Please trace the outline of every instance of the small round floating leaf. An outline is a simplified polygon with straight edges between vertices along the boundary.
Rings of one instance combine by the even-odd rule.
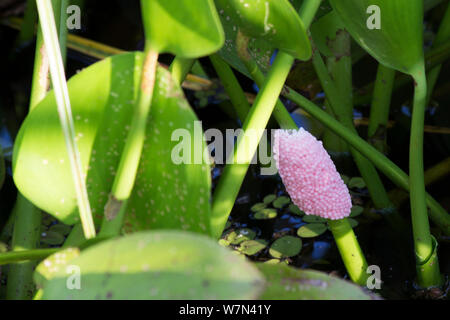
[[[289,203],[291,202],[289,198],[285,196],[280,196],[282,197],[278,197],[275,201],[274,199],[273,205],[274,207],[279,209],[283,207]]]
[[[262,239],[258,239],[256,240],[250,240],[242,242],[238,250],[242,253],[249,256],[254,255],[256,254],[262,250],[267,247],[267,241],[266,241]]]
[[[294,256],[300,253],[302,246],[302,241],[300,238],[292,236],[284,236],[274,241],[270,248],[269,252],[272,257],[277,258],[285,258]]]
[[[271,194],[266,196],[265,196],[263,200],[263,201],[265,204],[269,204],[271,203],[277,198],[275,194]]]
[[[316,237],[322,234],[327,230],[327,226],[325,224],[321,223],[312,223],[303,226],[299,228],[297,232],[298,236],[302,237],[303,238],[311,238]]]
[[[361,215],[364,210],[364,208],[360,206],[356,205],[354,205],[351,210],[350,218],[351,217],[356,217],[360,215]]]
[[[265,260],[264,264],[278,264],[282,261],[281,260],[277,259],[271,259],[266,261]]]
[[[254,239],[256,236],[256,232],[251,229],[247,228],[243,228],[243,229],[234,230],[229,233],[226,238],[226,240],[230,242],[231,244],[236,245],[240,244],[241,242]]]
[[[361,189],[366,187],[366,184],[363,178],[361,177],[352,177],[348,183],[348,187],[351,188],[357,188]]]
[[[213,0],[142,0],[141,3],[143,22],[146,38],[150,45],[157,51],[161,53],[171,53],[180,57],[195,58],[208,55],[220,49],[223,45],[225,40],[223,31]]]
[[[289,206],[289,210],[290,212],[298,215],[301,216],[305,215],[305,213],[301,210],[294,204],[290,204]]]
[[[302,219],[304,222],[309,223],[325,223],[327,220],[321,217],[313,215],[305,215]]]
[[[261,291],[264,284],[264,279],[255,267],[244,259],[234,255],[231,250],[223,247],[207,236],[176,230],[140,232],[127,236],[105,241],[83,250],[79,257],[71,260],[71,264],[79,267],[83,290],[71,290],[66,287],[67,277],[66,270],[58,271],[44,286],[42,299],[75,300],[107,299],[120,300],[138,300],[153,299],[158,300],[183,299],[255,299]]]
[[[65,239],[63,235],[57,232],[50,231],[46,231],[44,236],[41,237],[41,242],[50,245],[61,245],[64,241]]]
[[[263,220],[272,219],[277,217],[277,212],[275,209],[267,208],[259,211],[254,214],[254,218],[258,220]]]
[[[346,28],[358,43],[382,64],[389,67],[408,74],[414,75],[418,66],[423,62],[423,0],[344,0],[330,0],[331,5],[343,22]]]
[[[308,60],[311,56],[312,51],[308,36],[302,21],[293,7],[288,0],[267,0],[263,1],[259,0],[215,0],[219,12],[224,12],[226,19],[236,27],[241,29],[244,34],[257,39],[261,39],[301,60]]]
[[[268,300],[278,299],[281,300],[364,300],[379,299],[379,297],[366,291],[362,288],[352,283],[336,277],[330,276],[322,272],[294,268],[281,264],[277,264],[273,265],[264,263],[257,263],[256,266],[265,276],[267,283],[263,293],[257,299]]]
[[[257,203],[255,204],[251,207],[251,211],[256,212],[261,210],[265,208],[266,208],[267,204],[263,203]]]
[[[72,229],[72,227],[64,224],[59,223],[59,224],[52,225],[49,229],[49,231],[58,233],[64,236],[68,235]]]

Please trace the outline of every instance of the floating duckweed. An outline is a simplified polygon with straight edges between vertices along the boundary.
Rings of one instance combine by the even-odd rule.
[[[247,255],[254,255],[256,254],[262,250],[267,247],[267,241],[260,239],[256,239],[258,240],[251,240],[245,241],[241,243],[239,248],[238,251]]]
[[[298,236],[302,237],[303,238],[311,238],[316,237],[322,234],[327,230],[327,226],[325,224],[321,223],[312,223],[303,226],[299,228],[297,232]]]
[[[306,214],[301,210],[294,204],[290,204],[288,210],[292,213],[302,216]]]
[[[285,258],[292,257],[300,253],[302,246],[302,241],[300,238],[292,236],[285,236],[276,240],[271,246],[269,252],[272,257],[277,258]]]
[[[268,196],[264,197],[263,201],[265,204],[269,204],[273,202],[276,198],[276,195],[274,194],[269,194],[271,195],[266,195]]]
[[[359,189],[367,187],[366,186],[366,184],[362,177],[354,177],[353,178],[352,177],[348,183],[348,187],[351,188],[359,188]]]
[[[282,197],[279,197],[273,202],[273,206],[276,208],[280,209],[286,205],[291,202],[289,198],[285,196],[280,196]]]
[[[356,205],[355,204],[352,208],[351,212],[350,217],[356,217],[360,215],[361,215],[361,214],[364,210],[364,208],[360,206]]]
[[[256,232],[250,229],[246,228],[242,229],[236,230],[234,230],[229,233],[226,237],[226,240],[230,242],[231,244],[236,245],[237,245],[243,242],[243,241],[252,240],[256,237]]]
[[[255,204],[251,207],[251,211],[256,212],[257,212],[265,208],[266,208],[267,205],[264,203],[257,203]]]
[[[258,220],[263,220],[272,219],[276,217],[277,216],[277,212],[275,209],[267,208],[266,208],[259,211],[254,214],[254,218]]]
[[[327,220],[321,217],[312,215],[305,215],[302,219],[304,222],[309,223],[325,223]]]

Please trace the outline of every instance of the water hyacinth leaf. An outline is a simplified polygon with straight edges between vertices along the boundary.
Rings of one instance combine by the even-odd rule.
[[[266,300],[338,300],[366,300],[379,299],[377,296],[364,291],[364,289],[347,281],[331,276],[321,272],[310,270],[302,270],[294,268],[281,264],[263,264],[259,263],[255,266],[264,274],[267,283],[263,293],[259,297],[259,299]]]
[[[349,0],[345,1],[337,0],[330,0],[331,5],[343,22],[346,28],[356,41],[376,59],[384,65],[402,72],[413,75],[421,65],[423,58],[423,0]]]
[[[186,229],[197,232],[208,233],[209,221],[210,175],[209,164],[194,164],[194,152],[183,162],[176,164],[171,157],[172,150],[180,143],[172,140],[172,133],[177,129],[181,131],[184,143],[201,148],[205,147],[201,130],[195,127],[197,118],[185,99],[181,89],[172,80],[168,71],[158,67],[152,110],[147,127],[147,136],[134,189],[128,203],[127,230],[158,228]],[[110,192],[131,119],[143,57],[142,53],[127,53],[106,59],[87,68],[73,77],[68,84],[77,138],[93,214],[97,224],[103,217],[103,211]],[[51,92],[26,118],[16,139],[13,158],[13,176],[16,185],[23,195],[35,205],[69,226],[78,221],[77,205],[64,140],[56,111],[55,95]]]
[[[264,249],[267,245],[267,241],[266,241],[262,239],[259,239],[255,240],[250,240],[242,242],[239,247],[238,250],[242,253],[249,256],[257,254],[259,252]]]
[[[297,235],[303,238],[311,238],[316,237],[322,234],[326,231],[327,231],[327,227],[325,224],[319,223],[310,223],[312,224],[308,224],[301,227],[297,230]]]
[[[366,184],[362,177],[352,177],[348,183],[348,187],[351,188],[357,188],[361,189],[366,187]]]
[[[266,41],[276,48],[284,51],[301,60],[308,60],[311,56],[311,47],[307,33],[302,22],[294,8],[288,0],[268,0],[264,1],[256,0],[248,0],[244,1],[238,0],[216,0],[217,7],[220,12],[222,9],[227,19],[233,22],[235,26],[248,36]]]
[[[351,213],[349,217],[356,217],[360,215],[361,215],[364,210],[364,208],[360,206],[356,205],[355,204],[352,208]]]
[[[251,240],[255,238],[256,237],[256,233],[254,230],[246,228],[242,228],[244,229],[234,230],[227,234],[226,239],[228,242],[234,245],[237,245],[245,241]]]
[[[267,208],[259,211],[254,214],[253,217],[258,220],[263,220],[272,219],[277,217],[277,212],[275,209]]]
[[[306,215],[302,218],[303,222],[310,223],[325,223],[327,220],[321,217],[312,215]]]
[[[329,47],[331,41],[335,41],[338,32],[342,32],[345,28],[341,20],[334,10],[328,14],[322,17],[316,21],[311,25],[311,33],[314,43],[317,48],[324,56],[329,57],[333,56],[333,54]]]
[[[80,250],[77,248],[67,248],[52,255],[46,258],[46,259],[39,263],[35,270],[33,277],[36,286],[40,289],[44,287],[44,284],[56,274],[61,271],[66,272],[68,263],[80,255]]]
[[[159,53],[171,53],[180,57],[193,58],[204,56],[214,53],[222,47],[225,39],[224,34],[213,0],[154,0],[150,1],[146,0],[141,0],[141,7],[146,39],[151,47]]]
[[[48,231],[46,232],[45,232],[41,239],[41,242],[52,246],[60,245],[64,242],[65,238],[63,235],[57,232],[52,231]]]
[[[284,196],[280,196],[282,197],[278,197],[273,203],[273,205],[274,207],[279,209],[290,203],[291,201],[288,197]]]
[[[49,231],[58,233],[64,236],[68,235],[72,229],[72,227],[70,226],[59,223],[59,224],[52,225],[49,229]]]
[[[257,212],[265,208],[266,208],[267,205],[264,203],[258,203],[254,204],[251,208],[252,213],[253,212]]]
[[[292,236],[284,236],[274,241],[270,248],[269,252],[272,257],[277,258],[286,258],[294,256],[300,253],[302,246],[302,241],[300,238]]]
[[[360,223],[356,220],[352,218],[348,218],[349,222],[351,227],[354,228],[358,226],[359,224]]]
[[[276,195],[275,194],[272,194],[265,196],[263,200],[263,201],[265,204],[269,204],[273,202],[276,198]]]
[[[82,290],[69,290],[66,285],[67,274],[64,269],[52,277],[44,286],[43,299],[55,300],[76,299],[138,299],[255,299],[261,291],[265,281],[259,272],[251,263],[231,253],[232,251],[219,245],[214,240],[202,235],[175,230],[141,232],[115,239],[102,242],[83,251],[80,256],[72,260],[71,264],[79,266],[81,272]]]

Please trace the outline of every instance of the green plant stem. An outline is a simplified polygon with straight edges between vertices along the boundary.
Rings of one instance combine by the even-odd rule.
[[[126,204],[134,185],[146,134],[146,125],[150,111],[156,77],[156,73],[159,53],[153,50],[148,42],[145,47],[141,79],[138,96],[132,119],[131,125],[123,151],[113,185],[109,200],[105,208],[105,216],[101,229],[101,235],[106,236],[119,235],[126,210]]]
[[[169,69],[173,78],[180,86],[184,80],[194,64],[196,60],[195,59],[181,58],[177,56],[175,58],[171,64]]]
[[[49,60],[51,76],[58,108],[58,112],[70,161],[72,175],[76,192],[79,212],[86,238],[94,238],[96,233],[93,220],[81,162],[80,156],[75,138],[75,131],[67,85],[65,75],[63,61],[56,28],[52,6],[50,0],[37,0],[37,4],[45,45]]]
[[[440,45],[438,45],[427,53],[426,53],[425,57],[425,61],[426,69],[429,70],[441,64],[450,58],[450,41],[445,41]],[[371,100],[374,87],[374,83],[370,83],[357,91],[361,92],[356,95],[354,101],[356,105],[364,105],[369,104]],[[404,74],[400,74],[396,79],[394,85],[394,92],[408,84],[412,83],[412,78],[408,75]]]
[[[354,131],[348,128],[339,122],[315,104],[303,96],[292,89],[288,87],[283,92],[285,97],[297,104],[312,116],[343,139],[368,159],[393,182],[399,187],[407,191],[410,191],[409,176],[394,163],[363,139],[354,133]],[[427,194],[427,203],[430,209],[430,216],[433,221],[446,235],[450,235],[450,216],[442,206],[431,196]]]
[[[348,273],[352,281],[363,286],[367,284],[368,274],[366,273],[368,266],[366,260],[351,226],[347,218],[343,219],[337,220],[328,220],[328,225],[332,233],[345,266]]]
[[[434,40],[433,47],[441,44],[449,40],[450,36],[450,2],[447,6],[446,11],[442,20],[438,31]],[[428,71],[427,78],[427,87],[428,89],[427,94],[427,104],[430,102],[433,91],[439,77],[443,65],[439,65]]]
[[[235,109],[238,116],[242,123],[244,122],[249,111],[250,107],[246,96],[234,74],[232,70],[229,66],[218,54],[214,54],[209,57],[211,62],[221,81]]]
[[[353,123],[352,113],[348,109],[353,110],[352,105],[348,106],[350,102],[342,96],[331,78],[319,52],[315,51],[313,55],[313,64],[320,81],[330,104],[338,120],[356,136],[359,135]],[[349,148],[352,154],[356,164],[362,176],[365,181],[374,204],[378,209],[391,208],[392,206],[382,182],[375,168],[370,161],[354,148]]]
[[[425,171],[425,185],[428,186],[441,179],[450,173],[450,157],[449,157],[444,160],[440,162],[436,165],[430,168]]]
[[[26,263],[27,261],[40,260],[44,259],[49,256],[59,251],[59,248],[52,248],[48,249],[42,249],[26,250],[14,252],[8,252],[0,254],[0,265],[3,265],[15,263]]]
[[[14,222],[13,235],[11,246],[12,250],[9,254],[13,256],[21,256],[23,251],[35,249],[40,243],[41,212],[19,193],[12,213],[15,218]],[[32,298],[34,290],[34,285],[32,276],[35,262],[24,262],[10,267],[10,270],[8,274],[7,299],[16,300],[27,300]],[[2,260],[3,254],[0,257],[0,266]]]
[[[368,130],[368,141],[382,153],[387,153],[387,144],[386,140],[387,132],[387,127],[389,119],[389,115],[391,99],[395,77],[396,71],[379,63],[375,84],[372,100]]]
[[[16,45],[19,48],[26,43],[32,40],[34,36],[35,29],[35,25],[38,17],[35,0],[27,0],[25,12],[23,22],[20,29],[20,32],[17,38]]]
[[[434,251],[432,238],[431,237],[427,211],[424,176],[423,155],[423,133],[427,91],[427,87],[425,73],[425,69],[422,65],[422,68],[416,72],[415,81],[416,81],[411,129],[409,170],[410,168],[410,191],[411,211],[415,250],[417,263],[419,265],[425,264],[432,255]],[[418,268],[418,282],[420,286],[425,287],[437,286],[441,284],[441,280],[439,271],[439,263],[435,263],[433,268],[422,269]]]
[[[211,228],[212,236],[216,238],[220,238],[227,220],[244,179],[251,161],[261,138],[277,102],[280,94],[294,61],[293,57],[281,51],[277,56],[258,95],[243,125],[243,132],[238,138],[237,145],[226,166],[214,194],[212,206],[211,221]],[[305,27],[309,29],[309,25],[318,9],[321,1],[319,0],[307,0],[302,5],[300,12],[301,21],[306,21]]]

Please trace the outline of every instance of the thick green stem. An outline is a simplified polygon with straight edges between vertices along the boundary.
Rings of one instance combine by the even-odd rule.
[[[242,123],[244,122],[249,111],[250,107],[246,96],[234,74],[232,70],[227,63],[224,62],[222,58],[219,55],[215,54],[210,56],[210,59],[212,63],[214,68],[218,75],[236,111],[238,116]]]
[[[449,40],[450,36],[450,2],[448,5],[437,34],[433,44],[433,48],[434,47],[443,43]],[[429,71],[427,77],[427,86],[428,90],[427,95],[427,105],[431,99],[432,94],[442,68],[442,65],[438,65]]]
[[[342,124],[328,114],[318,106],[300,94],[289,88],[283,91],[284,96],[297,104],[301,107],[313,117],[320,121],[324,125],[333,131],[368,159],[395,184],[408,192],[410,189],[408,175],[389,159],[368,143],[353,131]],[[450,235],[450,216],[440,204],[429,195],[427,195],[427,203],[430,209],[430,216],[433,221],[446,235]]]
[[[423,159],[423,136],[424,122],[427,92],[427,87],[425,73],[425,69],[422,64],[422,68],[415,73],[415,81],[416,81],[411,129],[409,170],[410,168],[410,189],[411,211],[414,241],[417,265],[424,265],[434,253],[435,248],[431,237],[427,211]],[[435,277],[440,274],[439,269],[439,264],[436,257],[436,262],[433,267],[425,268],[417,268],[418,274],[418,282],[420,286],[425,287],[437,286],[441,284],[441,276]]]
[[[280,94],[294,61],[293,57],[281,51],[278,54],[257,97],[243,125],[243,132],[238,138],[237,145],[226,166],[214,194],[212,206],[211,229],[213,237],[218,238],[220,237],[238,194],[244,179],[250,163],[256,151],[261,138],[277,102]],[[303,2],[300,12],[300,17],[308,29],[320,5],[321,0],[308,0]]]
[[[347,218],[340,220],[328,220],[328,224],[336,242],[339,251],[347,271],[352,281],[362,286],[367,285],[368,274],[366,273],[368,265],[352,228]]]
[[[368,139],[370,143],[382,153],[387,153],[387,143],[386,139],[387,135],[387,126],[389,119],[389,115],[391,99],[395,77],[396,72],[395,70],[385,66],[380,63],[378,68],[373,95],[368,130]]]
[[[26,261],[41,260],[61,250],[62,249],[56,248],[52,248],[50,249],[43,249],[27,250],[11,252],[8,252],[0,254],[0,265],[3,265],[17,263],[30,263]],[[10,280],[8,277],[8,284]]]
[[[38,247],[40,240],[41,212],[19,193],[12,214],[15,217],[12,242],[11,246],[13,251],[8,255],[16,256],[21,256],[23,251],[27,250],[31,250]],[[32,298],[34,290],[33,276],[33,270],[35,266],[35,262],[24,262],[11,266],[8,276],[7,298],[13,300],[27,300]],[[2,260],[3,254],[0,257],[0,265]]]
[[[91,211],[81,160],[75,137],[75,130],[67,85],[65,75],[64,66],[56,28],[52,6],[50,0],[37,0],[37,4],[45,45],[49,60],[51,77],[57,103],[58,113],[60,120],[70,161],[71,171],[76,192],[78,207],[82,224],[87,238],[94,238],[96,233]]]
[[[156,73],[159,53],[151,48],[150,44],[146,43],[139,93],[134,111],[130,129],[123,151],[113,185],[109,200],[105,208],[105,217],[101,229],[102,236],[110,235],[119,235],[126,210],[126,201],[129,197],[133,188],[141,156],[146,134],[146,125],[150,111],[156,77]]]
[[[319,52],[315,51],[313,58],[313,63],[318,76],[330,104],[339,122],[340,122],[351,131],[354,135],[358,135],[357,131],[353,124],[352,113],[348,111],[348,109],[352,110],[352,104],[348,107],[348,101],[342,97],[338,89],[331,78]],[[382,182],[375,168],[370,161],[354,148],[350,148],[351,153],[360,172],[365,181],[374,204],[378,209],[390,208],[392,205]]]
[[[169,69],[172,75],[172,77],[180,86],[184,80],[189,72],[196,61],[195,59],[192,59],[176,57],[175,58],[171,64]]]
[[[275,60],[264,85],[262,87],[243,125],[243,133],[239,136],[236,148],[234,153],[228,161],[213,197],[212,210],[211,225],[213,237],[218,238],[221,236],[222,232],[240,189],[250,163],[256,150],[265,128],[266,127],[294,60],[293,57],[281,51]]]

